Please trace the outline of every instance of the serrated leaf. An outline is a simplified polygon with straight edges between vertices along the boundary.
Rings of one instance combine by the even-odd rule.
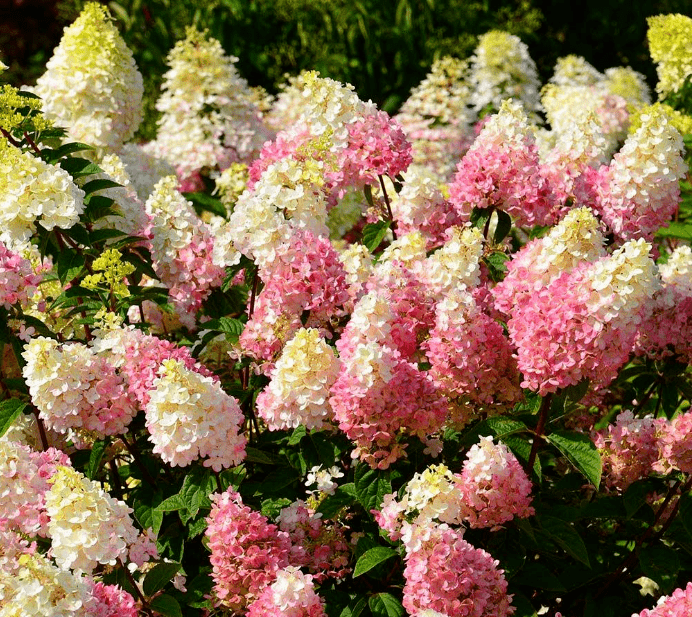
[[[391,483],[389,479],[389,473],[371,469],[367,464],[361,463],[356,466],[354,479],[356,495],[357,499],[368,513],[372,510],[380,507],[383,501],[384,496],[392,492]]]
[[[482,230],[492,214],[493,209],[489,208],[482,208],[474,207],[470,215],[470,221],[473,226]]]
[[[99,469],[107,444],[106,440],[101,440],[94,443],[91,448],[89,459],[85,472],[86,476],[91,480],[94,480]]]
[[[599,453],[594,443],[588,436],[581,433],[566,431],[556,431],[546,436],[547,440],[557,448],[598,490],[602,472],[602,461]]]
[[[163,562],[155,565],[145,576],[143,584],[143,591],[146,596],[150,597],[165,587],[179,571],[181,567],[181,563],[169,562]]]
[[[353,574],[353,579],[369,571],[378,565],[397,555],[396,551],[388,547],[381,546],[377,546],[368,550],[360,556],[356,563]]]
[[[574,527],[568,523],[558,518],[549,516],[541,516],[540,521],[541,528],[550,538],[553,541],[570,555],[585,565],[590,568],[590,563],[587,549],[581,537]]]
[[[187,508],[186,504],[183,498],[180,494],[176,494],[166,499],[157,506],[156,505],[156,510],[161,512],[176,511],[182,510]]]
[[[374,617],[402,617],[405,613],[404,609],[400,602],[393,596],[387,593],[379,593],[372,596],[368,600],[368,605]]]
[[[669,237],[682,239],[692,241],[692,224],[688,223],[678,222],[672,221],[665,227],[660,228],[655,235],[660,238],[667,238]]]
[[[4,435],[16,419],[23,411],[27,404],[27,403],[17,399],[8,399],[0,402],[0,438]]]
[[[75,179],[98,173],[103,173],[103,170],[97,165],[89,160],[77,157],[71,157],[60,160],[60,166],[66,171]]]
[[[133,512],[136,519],[144,530],[151,528],[151,529],[155,536],[158,536],[163,520],[163,511],[151,506],[151,504],[145,502],[140,499],[135,499],[133,503]]]
[[[506,435],[529,430],[525,423],[511,418],[500,416],[496,416],[494,417],[488,418],[484,421],[486,426],[491,430],[494,436],[500,438]]]
[[[515,455],[519,460],[525,464],[528,464],[532,445],[526,437],[514,434],[508,434],[502,436],[500,439]],[[542,466],[539,457],[537,455],[533,465],[533,470],[540,483],[542,481]]]
[[[175,598],[167,594],[162,594],[150,600],[149,606],[155,611],[166,617],[183,617],[180,605]]]
[[[266,453],[254,447],[246,446],[246,456],[245,460],[248,462],[255,463],[272,465],[276,465],[276,461],[272,457]]]
[[[63,157],[76,152],[85,151],[93,151],[94,147],[78,142],[71,142],[62,145],[54,150],[49,151],[48,155],[45,160],[50,163],[54,163]]]
[[[57,262],[57,271],[60,282],[64,285],[77,277],[84,267],[85,261],[83,256],[71,250],[64,250],[59,254]]]
[[[368,249],[372,253],[378,248],[390,228],[391,222],[389,221],[379,221],[379,222],[366,225],[363,229],[362,236],[362,242]]]
[[[320,504],[317,509],[317,513],[322,514],[323,519],[329,519],[333,517],[345,507],[349,506],[355,501],[356,497],[355,487],[354,483],[348,483],[337,488],[332,495],[327,496]]]

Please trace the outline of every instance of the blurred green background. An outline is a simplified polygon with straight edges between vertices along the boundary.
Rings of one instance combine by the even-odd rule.
[[[569,54],[582,55],[599,70],[625,64],[646,75],[652,88],[656,83],[655,70],[646,47],[646,16],[664,13],[689,12],[690,0],[582,0],[578,3],[559,0],[476,1],[472,0],[122,0],[106,3],[113,13],[145,79],[147,120],[139,136],[150,139],[155,127],[155,105],[168,51],[184,34],[187,24],[206,29],[221,42],[228,53],[239,58],[238,69],[251,85],[260,85],[274,94],[286,74],[296,74],[303,69],[317,69],[324,76],[353,84],[362,99],[370,99],[388,111],[394,113],[425,75],[435,58],[445,55],[466,57],[472,53],[479,35],[491,29],[501,29],[520,36],[528,46],[543,81],[550,77],[556,58]],[[75,19],[85,2],[81,0],[0,0],[0,57],[11,69],[4,76],[14,85],[31,84],[41,74],[66,25]]]

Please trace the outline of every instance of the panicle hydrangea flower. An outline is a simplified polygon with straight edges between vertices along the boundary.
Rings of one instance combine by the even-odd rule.
[[[604,386],[610,383],[629,356],[640,324],[651,306],[651,300],[660,285],[655,264],[649,256],[650,245],[643,240],[628,242],[614,253],[593,263],[586,262],[552,280],[548,285],[537,290],[515,308],[507,324],[512,342],[517,348],[518,366],[524,377],[522,386],[538,391],[541,396],[589,378],[595,385]]]
[[[470,293],[462,291],[452,291],[436,304],[436,322],[428,337],[421,345],[431,366],[429,374],[440,390],[444,392],[450,402],[450,420],[453,425],[461,427],[479,413],[496,414],[510,408],[522,398],[519,373],[510,343],[504,334],[502,326],[482,311]]]
[[[271,134],[262,124],[248,84],[238,73],[235,66],[237,58],[226,56],[220,43],[203,32],[188,26],[185,39],[178,41],[167,57],[169,71],[164,74],[163,93],[156,105],[157,111],[162,112],[156,140],[149,148],[176,168],[178,177],[183,181],[192,177],[203,169],[224,169],[236,160],[251,160]]]
[[[149,438],[154,445],[153,452],[159,454],[164,461],[174,466],[186,466],[199,458],[205,458],[203,465],[217,471],[240,464],[245,457],[246,438],[240,433],[244,418],[236,399],[227,394],[216,381],[187,368],[183,362],[173,359],[163,361],[159,370],[159,376],[154,382],[146,409],[146,426],[150,433]]]
[[[320,464],[311,468],[306,477],[305,485],[308,487],[315,485],[316,489],[310,492],[324,493],[326,495],[333,495],[338,485],[333,478],[341,478],[344,474],[336,465],[324,470]]]
[[[443,245],[425,260],[421,276],[427,288],[429,294],[439,301],[454,290],[471,289],[476,288],[481,282],[480,260],[483,252],[483,238],[482,233],[478,228],[453,226],[447,229],[444,235],[445,241]]]
[[[529,114],[534,113],[540,109],[539,91],[540,85],[536,64],[529,55],[528,48],[518,37],[502,31],[492,30],[479,37],[479,42],[471,59],[471,102],[476,112],[492,106],[496,110],[500,109],[502,101],[509,98],[519,99]]]
[[[238,493],[230,488],[223,493],[211,495],[212,507],[207,520],[208,525],[205,533],[208,539],[208,546],[211,552],[210,561],[213,568],[214,592],[217,603],[236,611],[243,611],[260,595],[265,588],[276,580],[277,572],[289,565],[288,557],[291,544],[287,533],[281,531],[261,514],[244,505]]]
[[[651,113],[640,115],[641,125],[636,132],[628,137],[623,147],[614,157],[610,165],[593,172],[588,179],[589,186],[583,199],[594,202],[594,206],[608,226],[620,241],[636,238],[652,239],[655,232],[669,221],[677,210],[680,196],[679,180],[685,176],[687,169],[683,159],[684,146],[681,135],[670,123],[664,110],[651,107]]]
[[[692,472],[692,412],[687,412],[679,415],[668,422],[663,419],[658,419],[656,435],[659,451],[657,460],[654,464],[654,470],[667,474],[676,469],[687,474]]]
[[[367,294],[363,295],[355,305],[348,323],[336,345],[342,360],[347,360],[351,358],[359,344],[371,343],[385,344],[391,340],[392,322],[396,318],[391,306],[387,299],[373,291],[369,291]]]
[[[163,178],[175,174],[175,168],[164,160],[148,152],[146,145],[128,143],[123,146],[118,155],[132,186],[136,192],[139,200],[144,203],[152,193],[156,184]]]
[[[523,518],[533,515],[534,511],[530,504],[532,484],[526,473],[512,452],[502,443],[495,444],[492,437],[481,437],[479,442],[469,449],[461,473],[461,481],[458,489],[461,494],[461,507],[463,517],[472,528],[496,527],[516,517]]]
[[[658,444],[656,434],[657,422],[652,417],[636,418],[630,410],[619,413],[615,423],[593,434],[592,438],[601,455],[608,485],[623,492],[634,482],[647,476],[651,473],[653,464],[658,460]]]
[[[58,166],[49,164],[27,152],[23,152],[3,139],[0,143],[0,241],[12,249],[27,241],[36,230],[37,221],[43,228],[49,231],[56,227],[68,229],[76,223],[84,209],[84,191],[77,187],[68,173]]]
[[[595,261],[605,255],[605,241],[599,221],[587,207],[573,209],[542,238],[532,240],[514,254],[507,264],[507,272],[504,280],[497,284],[492,291],[496,308],[506,314],[510,314],[515,305],[524,303],[537,291],[565,273],[569,273],[581,263]]]
[[[61,346],[57,341],[43,337],[36,337],[26,344],[22,355],[26,362],[23,372],[33,403],[39,410],[41,418],[47,427],[62,433],[72,429],[82,429],[92,432],[99,438],[123,433],[136,414],[137,409],[128,394],[123,377],[116,372],[116,368],[104,357],[97,355],[91,348],[79,343],[67,343]]]
[[[302,500],[298,500],[282,509],[276,521],[281,531],[288,533],[292,544],[289,555],[289,562],[294,565],[308,568],[316,582],[322,582],[328,578],[343,578],[349,570],[350,548],[345,536],[345,527],[337,521],[323,520],[321,514],[315,512],[314,508]]]
[[[572,54],[557,59],[554,69],[553,75],[549,81],[559,86],[566,86],[581,85],[586,86],[595,85],[603,79],[603,75],[584,58],[580,56]]]
[[[662,596],[658,601],[656,606],[651,609],[645,609],[639,614],[632,615],[632,617],[683,617],[689,614],[692,610],[692,582],[688,582],[684,589],[680,588],[674,590],[670,596]]]
[[[236,251],[228,263],[214,263],[214,237],[210,230],[198,217],[190,204],[176,189],[176,179],[170,175],[158,183],[145,205],[147,214],[151,217],[152,249],[153,266],[161,280],[169,289],[169,294],[179,314],[181,321],[189,328],[195,328],[195,314],[212,289],[221,284],[225,276],[225,266],[239,261],[240,255]]]
[[[453,474],[444,464],[430,465],[430,466],[421,473],[416,473],[406,485],[406,491],[402,502],[406,507],[405,514],[416,516],[416,523],[419,524],[423,521],[437,521],[450,524],[461,524],[461,501],[462,497],[459,491],[459,474]]]
[[[11,306],[17,303],[24,304],[28,302],[28,298],[33,295],[43,278],[42,274],[35,270],[30,260],[26,259],[20,254],[8,248],[4,243],[0,240],[0,305],[9,310]]]
[[[132,596],[117,585],[106,585],[101,582],[96,582],[91,584],[90,593],[91,597],[88,606],[88,617],[138,617],[139,612]]]
[[[216,190],[229,215],[232,211],[234,206],[237,201],[239,196],[244,192],[248,185],[249,177],[248,165],[241,163],[232,163],[229,167],[222,171],[219,177],[215,179]]]
[[[69,466],[70,462],[66,454],[54,448],[50,448],[44,452],[34,452],[29,447],[13,442],[2,440],[0,444],[0,528],[17,530],[29,536],[39,535],[44,537],[48,535],[48,517],[45,507],[45,495],[50,487],[48,482],[56,470],[57,466]]]
[[[18,555],[15,566],[10,571],[0,568],[0,597],[3,601],[0,611],[2,617],[83,617],[91,617],[87,609],[91,599],[85,579],[68,570],[55,566],[50,560],[39,553],[27,554]]]
[[[45,496],[46,510],[50,518],[48,528],[52,543],[52,554],[60,568],[69,568],[78,573],[91,573],[98,564],[115,565],[117,561],[127,555],[127,545],[136,541],[138,534],[130,517],[132,510],[123,502],[115,499],[105,492],[98,483],[90,480],[77,471],[65,466],[59,466],[49,481],[51,485]]]
[[[301,328],[285,346],[271,373],[271,381],[267,387],[257,398],[257,412],[271,430],[282,430],[296,427],[302,424],[309,430],[326,428],[332,415],[328,400],[330,387],[337,378],[340,363],[333,350],[320,336],[318,330]]]
[[[272,584],[265,587],[259,597],[248,606],[247,617],[326,617],[324,602],[314,590],[313,577],[309,574],[304,574],[297,568],[293,566],[287,566],[277,572],[276,579]]]
[[[692,74],[692,18],[683,14],[655,15],[647,18],[648,29],[647,36],[650,54],[653,60],[657,65],[658,81],[656,89],[662,99],[672,92],[678,92]]]
[[[406,173],[406,180],[400,192],[391,195],[391,207],[398,234],[406,234],[416,230],[422,233],[427,240],[429,250],[441,245],[445,240],[445,232],[450,226],[463,224],[462,220],[451,202],[445,199],[439,186],[431,171],[423,167],[411,166]],[[453,163],[458,163],[458,156]]]
[[[571,130],[575,122],[582,123],[592,114],[596,117],[606,146],[605,151],[607,156],[611,155],[626,136],[629,123],[628,101],[622,96],[610,92],[608,80],[603,80],[593,85],[565,85],[547,84],[541,91],[541,102],[550,126],[553,139]]]
[[[630,67],[621,67],[606,68],[605,75],[605,80],[608,90],[612,93],[625,99],[631,105],[636,108],[651,104],[651,97],[650,90],[644,75],[634,70]]]
[[[133,136],[142,120],[143,82],[132,55],[119,33],[107,8],[95,2],[89,2],[76,21],[65,29],[60,43],[46,66],[46,72],[38,79],[34,92],[43,99],[43,111],[46,117],[65,127],[73,140],[90,144],[100,148],[116,151]]]
[[[640,329],[634,350],[637,355],[645,355],[650,358],[659,359],[675,355],[683,362],[692,361],[692,248],[682,244],[673,251],[666,264],[662,264],[659,268],[663,285],[660,291],[656,293],[651,314],[643,323]]]
[[[669,123],[679,131],[681,135],[692,134],[692,116],[686,114],[666,104],[657,102],[652,105],[645,106],[638,109],[632,115],[628,133],[631,134],[635,133],[642,123],[642,116],[658,113],[658,110],[664,111],[668,119]]]
[[[264,119],[267,125],[277,132],[282,131],[288,127],[296,125],[300,118],[303,111],[303,92],[305,88],[306,79],[313,79],[313,71],[302,70],[298,75],[286,75],[287,80],[278,86],[279,91]]]
[[[434,526],[416,526],[410,533],[406,548],[406,566],[404,571],[405,585],[403,591],[403,605],[410,615],[418,615],[423,609],[431,609],[450,617],[506,617],[512,614],[511,596],[507,594],[507,582],[497,560],[484,550],[475,548],[463,538],[461,530],[451,529],[445,524]]]
[[[471,124],[476,117],[469,105],[471,91],[468,81],[468,61],[446,56],[434,61],[430,70],[423,81],[411,91],[409,98],[405,101],[396,117],[412,144],[412,156],[415,164],[428,169],[438,180],[445,181],[453,174],[455,164],[470,144]]]
[[[447,403],[437,390],[429,376],[419,370],[416,364],[402,359],[398,351],[373,341],[351,345],[347,358],[342,356],[341,372],[332,388],[330,402],[340,429],[357,445],[352,454],[353,459],[359,457],[373,467],[385,469],[394,461],[404,455],[406,446],[405,434],[417,435],[423,441],[441,429],[446,415]]]
[[[520,105],[510,99],[502,102],[499,112],[491,117],[484,125],[479,135],[457,166],[457,172],[449,188],[451,201],[456,207],[460,215],[468,219],[474,207],[484,208],[495,207],[505,211],[514,217],[518,225],[529,225],[544,224],[552,206],[551,190],[541,172],[537,147],[525,113]]]
[[[351,301],[355,304],[360,300],[365,293],[365,284],[370,277],[373,271],[373,260],[372,255],[365,245],[358,243],[352,243],[339,253],[339,258],[346,273],[346,280]]]

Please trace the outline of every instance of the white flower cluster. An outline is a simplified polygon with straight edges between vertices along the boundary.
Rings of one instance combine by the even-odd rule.
[[[89,617],[87,606],[89,596],[84,579],[63,568],[56,567],[50,560],[39,553],[24,553],[16,557],[11,565],[0,567],[0,617]]]
[[[99,438],[122,433],[137,413],[137,409],[127,394],[123,379],[105,358],[96,354],[91,348],[79,343],[66,343],[61,347],[57,341],[44,337],[36,337],[26,344],[22,355],[26,362],[22,372],[34,405],[38,408],[41,418],[48,428],[64,433],[71,429],[82,429],[94,432]]]
[[[562,185],[571,192],[573,179],[579,176],[587,166],[596,167],[607,162],[612,145],[607,141],[595,112],[588,112],[583,116],[578,117],[562,131],[547,131],[543,130],[537,132],[537,141],[542,160],[555,177],[555,182],[558,186]]]
[[[74,225],[83,211],[85,193],[74,184],[70,175],[60,167],[47,163],[27,152],[22,152],[3,139],[0,143],[0,240],[12,249],[27,241],[36,230],[36,222],[49,231],[56,227],[67,229]]]
[[[43,112],[46,117],[67,128],[72,139],[102,148],[116,151],[133,136],[142,120],[143,82],[132,55],[117,30],[106,7],[95,2],[89,2],[75,22],[65,29],[62,39],[48,63],[46,73],[40,77],[34,90],[43,100]]]
[[[603,323],[616,319],[619,327],[628,322],[636,322],[640,320],[639,311],[661,286],[657,266],[650,256],[651,245],[642,239],[628,241],[611,255],[594,263],[589,273],[591,295],[588,301],[589,313]]]
[[[402,501],[406,514],[417,514],[416,524],[431,524],[435,518],[441,522],[452,524],[461,524],[461,494],[458,487],[460,478],[454,474],[442,463],[430,466],[421,473],[416,473],[406,486],[405,495]]]
[[[246,438],[240,433],[243,422],[243,415],[236,399],[225,393],[217,382],[188,369],[179,361],[171,359],[163,362],[154,381],[146,409],[146,424],[150,434],[149,439],[154,445],[154,453],[160,454],[164,461],[174,466],[186,466],[200,458],[205,458],[203,464],[217,472],[239,464],[245,457]]]
[[[480,262],[483,252],[483,236],[480,229],[473,227],[467,227],[463,228],[455,226],[446,230],[447,240],[444,245],[427,258],[423,266],[423,276],[429,292],[436,298],[441,299],[453,290],[466,289],[472,289],[480,285]]]
[[[589,86],[595,84],[602,80],[603,75],[582,56],[572,55],[562,57],[558,58],[554,68],[554,72],[549,82],[561,86],[578,86],[576,85]]]
[[[239,158],[243,160],[253,158],[270,135],[262,124],[248,84],[238,73],[235,67],[236,58],[226,56],[220,42],[191,27],[187,31],[185,39],[178,41],[166,59],[171,69],[164,75],[163,93],[155,106],[162,114],[155,142],[150,146],[154,153],[163,158],[176,168],[179,176],[185,178],[204,168],[223,169]]]
[[[343,266],[346,273],[346,279],[349,289],[349,293],[354,301],[358,300],[364,291],[364,285],[369,278],[373,270],[373,262],[372,255],[365,245],[358,243],[354,243],[349,245],[346,249],[340,252],[339,259]]]
[[[76,573],[92,573],[98,564],[113,565],[127,555],[128,545],[136,541],[138,533],[130,517],[131,509],[124,502],[114,499],[96,483],[74,469],[60,466],[49,481],[52,485],[46,496],[46,509],[50,519],[48,526],[52,544],[52,554],[60,568],[70,568]]]
[[[675,249],[668,259],[667,263],[660,266],[660,272],[663,282],[668,285],[672,285],[687,296],[692,296],[692,248],[687,245],[681,245]]]
[[[132,185],[137,193],[138,198],[143,202],[151,195],[155,186],[163,177],[175,175],[175,168],[168,162],[148,152],[149,144],[143,145],[128,142],[118,154]]]
[[[536,65],[529,55],[528,48],[519,38],[506,32],[493,30],[482,35],[471,59],[471,80],[472,88],[471,101],[475,110],[479,111],[489,106],[498,110],[503,99],[512,98],[519,100],[528,113],[532,114],[540,109],[539,91],[540,85]]]
[[[420,231],[414,230],[399,237],[391,242],[387,248],[381,254],[375,269],[378,275],[387,271],[387,266],[395,262],[399,262],[408,267],[412,267],[416,262],[420,262],[426,259],[426,239]]]
[[[338,376],[340,363],[333,349],[320,336],[318,330],[301,328],[285,346],[271,373],[271,382],[257,398],[258,413],[265,421],[270,430],[282,430],[304,425],[308,430],[325,428],[332,415],[329,399],[329,391]]]

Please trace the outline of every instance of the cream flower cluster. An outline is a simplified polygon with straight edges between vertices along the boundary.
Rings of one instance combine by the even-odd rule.
[[[171,69],[164,75],[163,94],[155,106],[162,114],[153,150],[177,169],[179,177],[186,178],[203,168],[224,169],[234,160],[253,158],[269,135],[262,125],[247,82],[239,75],[235,66],[237,58],[226,56],[220,42],[191,27],[187,31],[185,39],[178,41],[166,59]]]
[[[518,37],[502,31],[493,30],[479,37],[479,42],[471,59],[471,80],[472,88],[471,101],[475,110],[479,111],[489,106],[498,110],[503,99],[512,98],[520,101],[529,115],[537,111],[540,107],[539,92],[540,84],[535,63],[529,55],[528,48]]]
[[[243,421],[243,415],[236,399],[225,393],[217,381],[186,368],[181,361],[170,359],[164,361],[158,371],[159,375],[154,381],[149,402],[146,407],[146,424],[150,434],[149,439],[154,445],[154,453],[160,454],[164,461],[174,466],[186,466],[200,458],[204,458],[203,465],[217,471],[240,464],[245,457],[246,438],[240,433]]]
[[[84,192],[75,185],[70,175],[60,167],[47,163],[27,152],[22,152],[3,139],[0,143],[0,239],[11,249],[27,241],[36,230],[36,222],[49,231],[56,227],[67,229],[74,225],[84,209]]]
[[[308,429],[323,429],[333,415],[328,401],[330,388],[336,379],[340,368],[340,363],[333,349],[320,336],[318,330],[301,328],[285,346],[271,373],[271,381],[267,388],[257,398],[258,413],[265,421],[270,430],[280,430],[294,428],[302,424]]]
[[[75,22],[65,29],[62,39],[48,63],[46,73],[39,78],[34,92],[42,98],[44,116],[67,128],[71,139],[115,151],[133,136],[142,119],[143,82],[130,51],[121,37],[106,7],[95,2],[89,2]]]
[[[52,485],[45,497],[47,512],[50,518],[48,528],[52,543],[52,554],[59,566],[77,573],[91,574],[98,564],[113,565],[127,555],[128,545],[137,541],[138,534],[130,517],[132,510],[124,502],[114,499],[95,482],[90,480],[76,470],[61,466],[49,481]]]

